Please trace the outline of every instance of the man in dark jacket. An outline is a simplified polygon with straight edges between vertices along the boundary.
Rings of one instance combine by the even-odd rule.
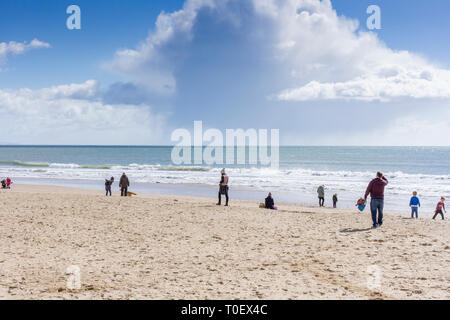
[[[121,189],[121,196],[126,196],[128,195],[127,191],[129,186],[130,186],[129,180],[125,173],[122,174],[120,181],[119,186]]]
[[[373,223],[373,228],[376,228],[382,226],[383,222],[384,197],[384,190],[388,183],[388,181],[381,172],[378,172],[376,178],[371,181],[368,186],[365,195],[364,199],[367,200],[369,193],[371,197],[371,211]],[[378,213],[378,220],[377,217],[377,211]]]

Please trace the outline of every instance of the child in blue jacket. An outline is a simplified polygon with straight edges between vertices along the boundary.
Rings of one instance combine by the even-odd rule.
[[[420,201],[418,197],[417,198],[417,193],[418,192],[414,191],[410,201],[411,213],[411,218],[414,219],[414,214],[417,219],[418,219],[418,210],[421,205],[420,206]]]

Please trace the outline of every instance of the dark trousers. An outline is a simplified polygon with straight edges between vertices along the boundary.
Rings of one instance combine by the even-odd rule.
[[[228,187],[226,187],[225,191],[226,189],[224,196],[225,194],[226,200],[226,205],[228,205],[229,200],[228,191]],[[220,190],[219,189],[218,195],[218,199],[219,201],[218,203],[220,206],[221,202],[221,197],[222,195]]]
[[[106,188],[105,186],[106,192],[106,196],[108,196],[108,193],[111,197],[112,195],[111,186],[107,186]]]
[[[325,201],[324,197],[319,197],[319,206],[322,207],[324,206],[324,201]]]
[[[335,201],[333,201],[333,208],[336,208],[337,206],[337,202]]]
[[[373,223],[374,227],[376,225],[380,225],[380,227],[383,223],[383,215],[384,203],[384,199],[371,199],[371,211]],[[377,217],[377,212],[378,214],[378,220]]]
[[[418,207],[411,207],[411,218],[415,218],[414,217],[418,219]]]
[[[122,187],[121,190],[121,196],[127,196],[127,187]]]
[[[442,210],[438,211],[436,211],[433,217],[433,221],[435,219],[438,214],[440,214],[442,218],[443,221],[444,219],[444,215]]]

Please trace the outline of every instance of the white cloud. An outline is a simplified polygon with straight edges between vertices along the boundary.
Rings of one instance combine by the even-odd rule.
[[[329,0],[299,0],[275,1],[266,0],[266,5],[258,10],[266,14],[272,21],[277,34],[278,49],[278,58],[292,68],[292,74],[301,85],[281,92],[276,96],[281,100],[303,101],[316,100],[334,100],[343,99],[350,100],[381,101],[386,102],[398,98],[450,98],[450,70],[440,69],[418,56],[406,51],[393,51],[380,41],[375,33],[361,31],[357,21],[336,15]]]
[[[100,96],[98,82],[90,80],[84,83],[58,86],[36,90],[27,89],[11,90],[0,90],[0,116],[2,120],[2,130],[10,137],[14,137],[15,143],[90,144],[149,144],[156,143],[160,140],[165,121],[163,116],[153,114],[150,107],[145,105],[116,105],[106,104],[96,97]]]
[[[41,41],[37,39],[34,39],[30,42],[17,42],[13,41],[7,42],[0,42],[0,64],[4,62],[7,59],[8,55],[19,55],[33,49],[45,48],[49,48],[50,44]]]

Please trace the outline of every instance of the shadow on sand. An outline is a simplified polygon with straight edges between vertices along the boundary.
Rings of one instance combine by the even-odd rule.
[[[346,233],[362,232],[366,232],[372,230],[372,228],[360,229],[355,229],[347,228],[342,230],[339,232]]]

